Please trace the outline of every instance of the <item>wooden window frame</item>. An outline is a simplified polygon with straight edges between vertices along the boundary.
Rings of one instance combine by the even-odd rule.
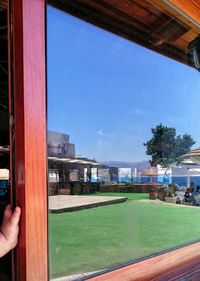
[[[9,87],[10,111],[10,117],[14,116],[14,129],[11,123],[11,168],[13,172],[12,182],[13,192],[13,203],[22,206],[22,215],[20,225],[20,233],[19,242],[15,254],[16,258],[15,273],[12,280],[23,281],[48,281],[48,218],[47,177],[46,134],[46,65],[45,44],[46,4],[45,0],[16,0],[10,2],[8,11],[10,19],[9,24]],[[196,243],[191,245],[114,270],[92,278],[89,280],[122,280],[150,280],[177,269],[198,263],[200,259],[200,243]]]

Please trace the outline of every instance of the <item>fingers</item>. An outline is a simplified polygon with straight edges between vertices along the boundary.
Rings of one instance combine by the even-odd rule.
[[[16,207],[14,211],[15,212],[12,212],[10,203],[9,205],[7,205],[4,211],[4,215],[1,228],[3,228],[5,225],[10,223],[10,224],[14,226],[18,225],[20,218],[21,213],[21,209],[20,207]]]
[[[20,218],[21,212],[21,208],[20,207],[16,207],[14,211],[11,216],[10,221],[11,224],[14,225],[18,225]]]
[[[7,205],[4,211],[4,215],[1,228],[4,227],[5,224],[8,224],[12,215],[11,205],[9,205],[11,204]]]
[[[4,219],[8,219],[9,220],[11,218],[12,214],[11,205],[9,205],[11,204],[7,205],[4,211]]]

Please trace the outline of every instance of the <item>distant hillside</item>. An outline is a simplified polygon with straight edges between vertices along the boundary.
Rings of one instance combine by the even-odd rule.
[[[106,162],[101,162],[105,165],[110,167],[123,168],[133,168],[131,169],[137,168],[139,172],[140,171],[150,168],[150,165],[149,161],[132,162],[120,161],[104,161]]]
[[[181,167],[177,167],[173,168],[172,172],[174,176],[179,176],[186,175],[188,174],[188,170],[186,165],[182,165]],[[189,167],[190,171],[189,169],[189,173],[192,177],[192,175],[200,175],[200,165],[193,165],[195,166],[190,165]],[[192,170],[193,169],[195,170]]]

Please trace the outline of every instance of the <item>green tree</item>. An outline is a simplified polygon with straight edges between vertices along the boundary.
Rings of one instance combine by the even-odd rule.
[[[151,129],[153,135],[151,139],[145,143],[144,142],[144,146],[146,146],[146,154],[151,156],[151,161],[150,159],[151,166],[155,166],[159,164],[163,167],[168,167],[173,164],[175,163],[179,163],[180,161],[179,157],[184,154],[191,150],[191,148],[195,143],[195,142],[189,134],[180,135],[176,136],[176,129],[171,127],[163,126],[161,123],[154,128]]]

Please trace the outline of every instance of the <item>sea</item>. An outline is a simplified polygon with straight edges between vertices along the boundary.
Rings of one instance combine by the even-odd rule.
[[[169,176],[147,176],[131,177],[127,176],[121,177],[123,176],[117,177],[119,176],[112,177],[112,179],[108,178],[99,178],[97,181],[97,178],[91,178],[91,182],[95,183],[99,182],[103,182],[124,183],[151,183],[162,184],[166,185],[174,183],[181,187],[185,186],[186,188],[188,179],[190,183],[194,181],[195,185],[200,187],[200,175],[190,175],[189,179],[187,175],[180,176],[182,175],[174,176],[176,175],[171,175]]]
[[[149,177],[151,176],[146,176],[144,177],[138,177],[131,179],[133,180],[124,179],[125,182],[146,183],[152,182],[156,183],[165,184],[169,184],[174,183],[178,185],[179,186],[187,186],[187,180],[188,180],[187,176],[175,176],[165,177],[157,176]],[[194,182],[196,186],[200,186],[200,176],[189,176],[190,182]],[[121,182],[124,180],[120,179]]]

